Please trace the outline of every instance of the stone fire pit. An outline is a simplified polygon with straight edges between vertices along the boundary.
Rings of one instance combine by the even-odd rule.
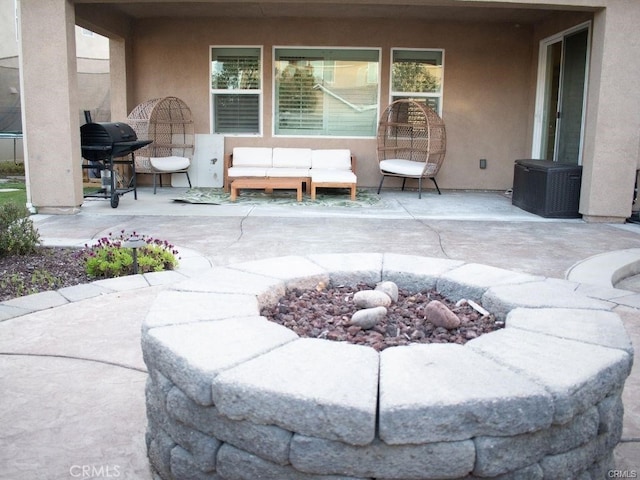
[[[142,349],[150,373],[147,387],[148,453],[153,470],[163,479],[272,480],[342,480],[353,479],[406,480],[491,478],[510,479],[604,478],[613,465],[613,449],[621,437],[623,412],[621,392],[632,363],[633,350],[619,317],[607,302],[576,294],[574,283],[456,261],[391,254],[330,254],[276,258],[216,268],[201,277],[185,281],[158,296],[143,325]],[[336,284],[374,283],[387,279],[412,292],[434,288],[451,300],[472,299],[506,322],[506,328],[474,339],[463,346],[451,344],[416,345],[389,348],[379,353],[368,347],[317,339],[299,339],[295,333],[258,315],[262,306],[274,304],[289,288],[313,288],[320,282]]]

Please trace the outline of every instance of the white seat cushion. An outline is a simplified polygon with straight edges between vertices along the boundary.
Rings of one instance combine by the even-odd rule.
[[[425,163],[402,159],[389,159],[380,161],[379,165],[380,169],[383,173],[387,172],[388,173],[411,177],[419,177],[423,175],[428,175],[436,170],[436,164],[427,164],[428,168],[425,172]]]
[[[267,170],[267,177],[285,177],[289,178],[294,177],[310,177],[310,168],[271,168]]]
[[[227,173],[229,178],[250,177],[266,177],[268,168],[254,167],[230,167]]]
[[[274,168],[311,168],[312,160],[312,150],[308,148],[285,148],[275,147],[273,150],[273,159],[272,163]]]
[[[272,167],[272,148],[268,147],[235,147],[233,150],[233,166],[238,167]]]
[[[349,149],[321,149],[312,151],[312,169],[334,169],[351,170],[351,155]]]
[[[171,156],[166,157],[151,157],[149,160],[153,169],[159,172],[175,172],[188,169],[190,165],[190,159],[185,157]]]
[[[356,175],[351,171],[335,169],[311,169],[311,175],[312,183],[335,183],[354,184],[358,181]]]

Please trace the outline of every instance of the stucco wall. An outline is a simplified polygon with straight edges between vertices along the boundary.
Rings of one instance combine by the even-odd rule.
[[[417,21],[372,19],[365,22],[356,20],[211,18],[195,20],[156,19],[138,21],[135,26],[130,78],[133,83],[133,95],[129,100],[129,111],[141,101],[160,96],[174,95],[183,99],[193,110],[196,133],[210,133],[209,48],[213,45],[258,45],[264,48],[263,136],[259,138],[229,137],[225,143],[227,152],[237,145],[348,147],[357,155],[359,185],[376,186],[379,180],[374,139],[272,138],[272,46],[319,46],[380,47],[382,55],[380,109],[389,102],[389,56],[391,47],[445,49],[445,65],[443,99],[443,117],[447,125],[448,153],[437,181],[444,188],[501,190],[511,187],[514,159],[529,158],[535,84],[535,61],[537,50],[532,27],[500,23],[473,24],[469,23],[433,24]],[[479,158],[487,158],[487,170],[479,170]]]

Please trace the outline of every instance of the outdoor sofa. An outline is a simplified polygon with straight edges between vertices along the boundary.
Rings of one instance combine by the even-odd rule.
[[[227,192],[231,191],[234,181],[237,187],[270,189],[290,185],[292,180],[298,180],[301,184],[305,184],[305,190],[310,193],[312,199],[316,199],[316,188],[349,188],[351,199],[355,201],[357,177],[355,173],[356,160],[349,149],[321,149],[274,147],[235,147],[230,154],[225,155],[224,170],[224,187]],[[249,180],[246,184],[243,180]]]

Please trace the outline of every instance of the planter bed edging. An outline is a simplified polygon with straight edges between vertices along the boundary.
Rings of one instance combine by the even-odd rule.
[[[576,294],[576,284],[451,260],[391,254],[360,253],[280,257],[216,268],[199,277],[180,282],[157,298],[143,325],[142,349],[150,373],[147,387],[148,451],[152,467],[162,479],[208,478],[218,480],[266,478],[312,480],[372,479],[405,480],[496,478],[562,478],[570,464],[572,478],[605,478],[622,431],[622,390],[634,353],[621,321],[608,302]],[[363,281],[390,280],[409,290],[436,288],[451,299],[468,298],[479,299],[488,310],[506,320],[506,328],[460,345],[415,345],[389,348],[379,354],[371,348],[316,339],[299,339],[296,334],[259,316],[261,306],[274,303],[287,288],[314,288],[318,283],[353,284]]]

